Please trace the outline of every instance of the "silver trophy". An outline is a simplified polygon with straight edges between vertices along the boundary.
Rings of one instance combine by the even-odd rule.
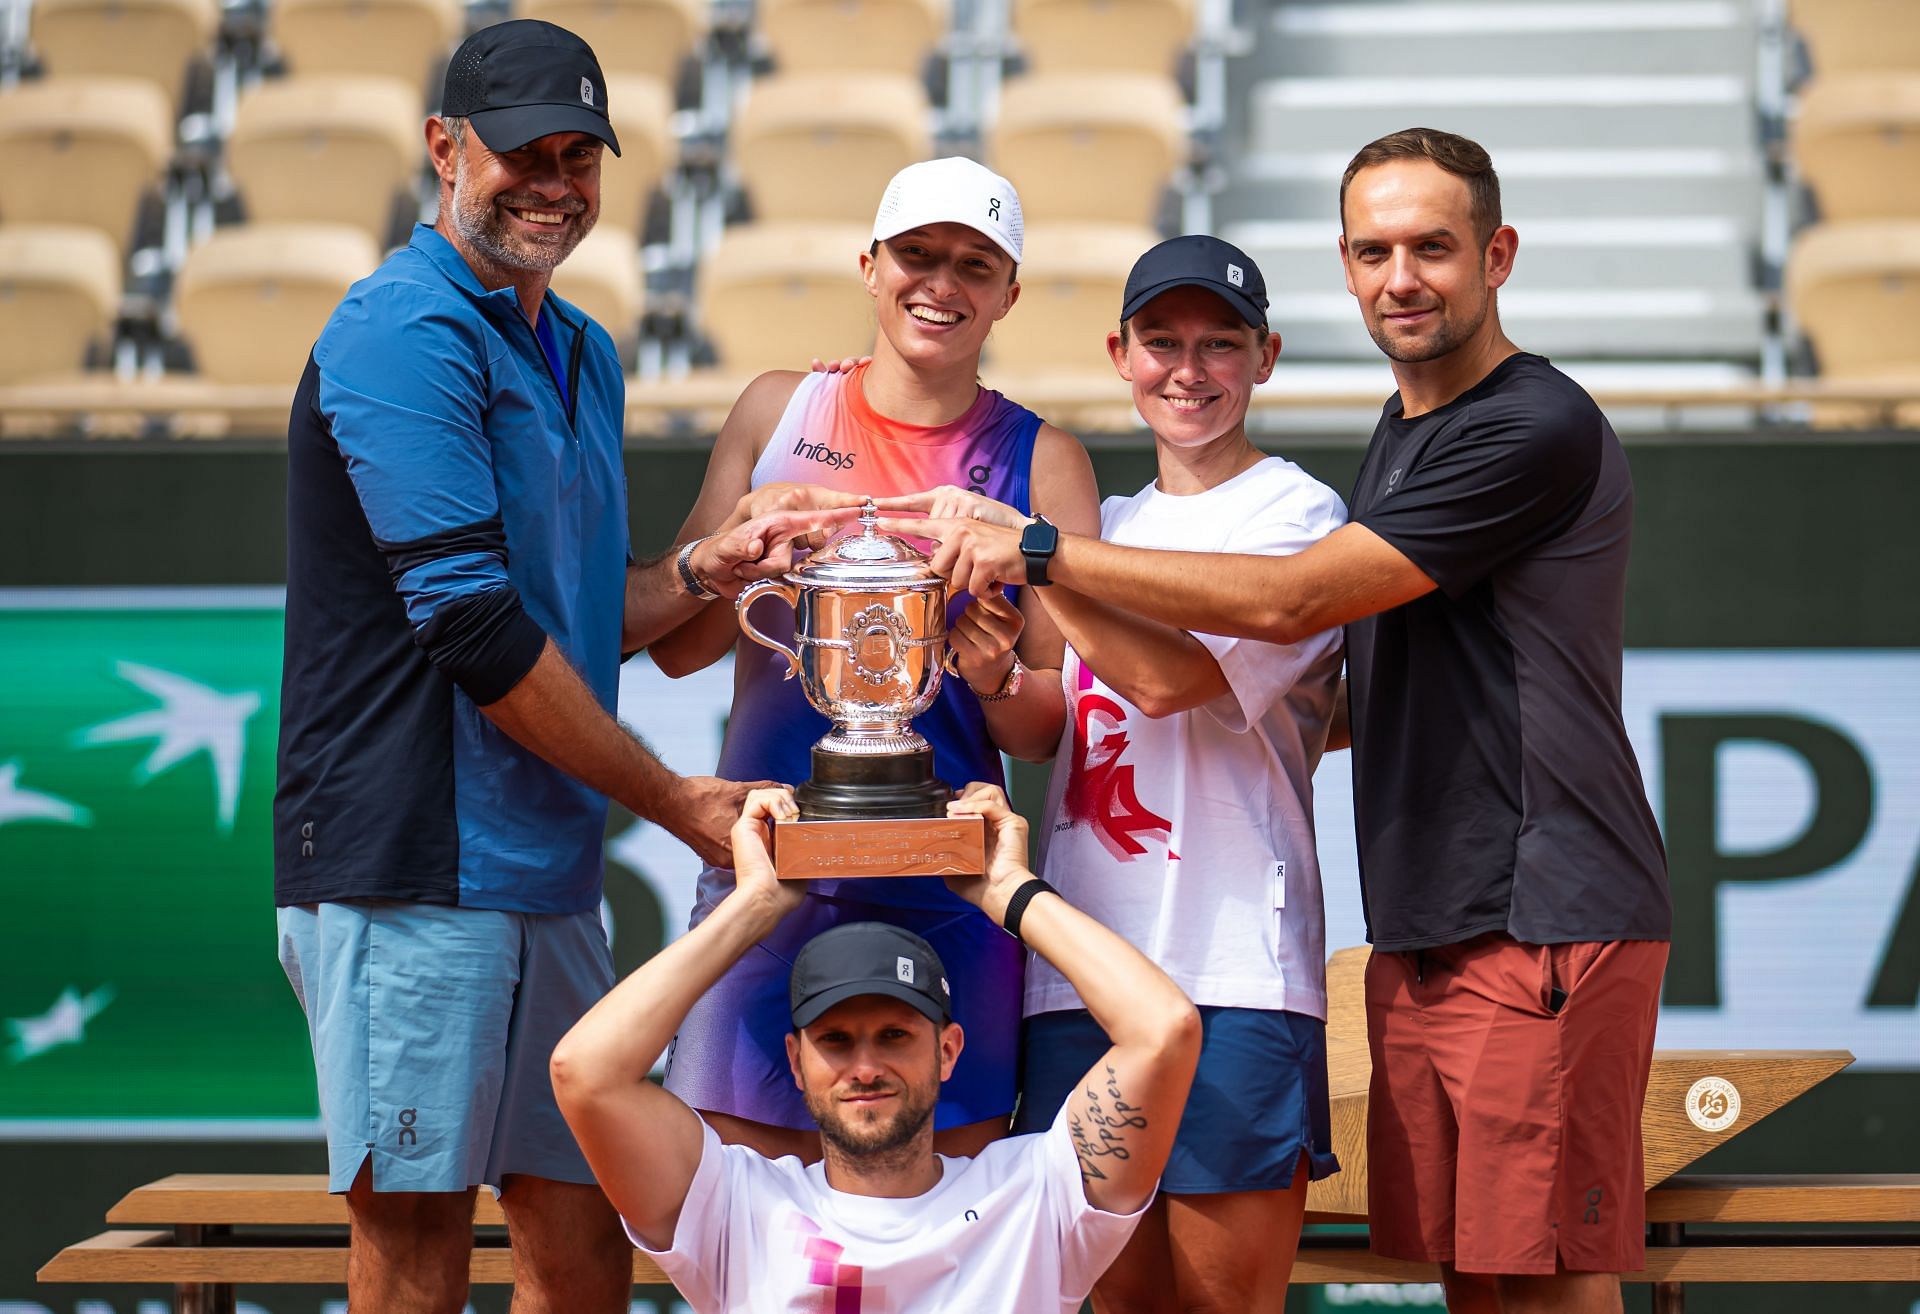
[[[812,749],[813,776],[795,792],[804,817],[824,819],[941,817],[952,790],[935,776],[932,749],[910,724],[935,701],[952,658],[946,644],[947,582],[932,571],[928,557],[900,537],[876,532],[877,509],[871,500],[862,507],[859,532],[846,533],[780,579],[760,581],[743,590],[736,603],[740,626],[750,639],[788,658],[787,679],[798,675],[809,703],[832,721],[832,728]],[[748,617],[752,604],[770,594],[782,596],[793,610],[792,645],[762,633]]]

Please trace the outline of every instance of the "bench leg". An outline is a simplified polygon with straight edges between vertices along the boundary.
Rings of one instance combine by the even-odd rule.
[[[1685,1284],[1676,1282],[1653,1283],[1651,1289],[1653,1314],[1684,1314],[1685,1300]],[[1684,1223],[1661,1223],[1652,1225],[1652,1240],[1654,1244],[1665,1247],[1674,1247],[1684,1244]]]
[[[181,1283],[175,1285],[174,1306],[175,1314],[235,1314],[235,1294],[232,1284]],[[216,1237],[225,1235],[229,1230],[223,1226],[179,1225],[175,1227],[175,1244],[182,1248],[197,1247]]]

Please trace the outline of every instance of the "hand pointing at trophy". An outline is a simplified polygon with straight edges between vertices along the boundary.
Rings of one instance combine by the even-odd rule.
[[[735,597],[750,582],[778,577],[793,568],[796,552],[818,547],[857,512],[857,508],[785,507],[757,515],[738,525],[696,541],[687,555],[687,568],[714,593],[727,598]]]
[[[951,587],[983,598],[1000,585],[1045,582],[1029,579],[1023,541],[1030,527],[1046,523],[987,497],[949,486],[921,493],[878,499],[876,505],[886,511],[923,512],[927,518],[882,517],[875,523],[879,532],[909,535],[932,540],[937,545],[930,559],[931,568],[949,581]]]

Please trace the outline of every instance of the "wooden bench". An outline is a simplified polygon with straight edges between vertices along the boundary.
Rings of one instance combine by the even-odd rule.
[[[1656,1285],[1656,1309],[1674,1314],[1681,1309],[1685,1284],[1743,1282],[1920,1282],[1920,1174],[1849,1176],[1679,1176],[1648,1192],[1650,1241],[1646,1268],[1625,1280]],[[45,1283],[168,1284],[175,1289],[175,1309],[186,1314],[231,1314],[237,1284],[345,1284],[347,1262],[345,1206],[318,1175],[174,1175],[133,1190],[108,1211],[111,1230],[60,1251],[37,1275]],[[1437,1282],[1436,1268],[1373,1256],[1358,1232],[1308,1232],[1291,1278],[1295,1284]],[[478,1232],[469,1272],[475,1284],[510,1284],[512,1276],[500,1208],[488,1192],[480,1192],[474,1213]],[[1728,1231],[1689,1235],[1689,1225],[1894,1227],[1890,1230],[1853,1234]],[[650,1259],[635,1253],[635,1282],[662,1284],[666,1278]],[[1308,1224],[1364,1223],[1361,1215],[1315,1210]]]

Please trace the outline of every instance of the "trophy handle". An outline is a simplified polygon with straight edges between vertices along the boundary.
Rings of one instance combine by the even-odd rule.
[[[946,674],[957,678],[961,678],[957,662],[957,656],[951,646],[946,646],[943,651],[941,659],[941,667]]]
[[[783,679],[791,679],[800,671],[800,660],[795,650],[763,633],[752,624],[748,615],[751,604],[768,593],[777,593],[797,610],[797,595],[794,585],[774,580],[761,580],[749,585],[739,596],[735,605],[739,624],[746,635],[756,643],[786,655],[790,666]]]

